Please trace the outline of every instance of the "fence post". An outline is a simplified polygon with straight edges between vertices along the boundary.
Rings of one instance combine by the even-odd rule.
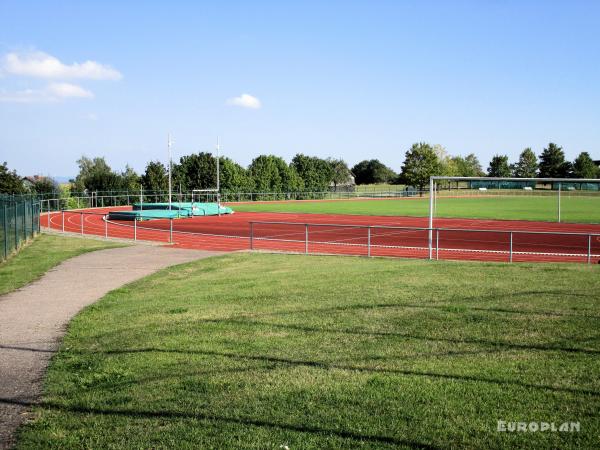
[[[169,221],[170,226],[169,231],[169,243],[173,243],[173,219],[174,218],[170,217],[170,223]]]
[[[23,214],[22,218],[23,226],[23,240],[25,243],[28,239],[27,228],[27,204],[25,201],[23,204]]]
[[[107,240],[108,236],[108,215],[106,215],[104,216],[105,230],[105,237]]]
[[[512,263],[513,261],[513,231],[510,231],[510,241],[509,258],[509,262]]]
[[[16,250],[19,246],[18,224],[18,210],[16,201],[15,200],[14,213],[15,233],[15,248]]]
[[[590,235],[588,235],[588,252],[587,259],[588,265],[591,264],[591,248],[592,236]]]
[[[440,228],[436,229],[436,260],[439,260],[439,229]]]
[[[61,212],[62,222],[62,231],[64,234],[65,230],[65,213],[64,208]]]
[[[368,229],[367,241],[368,253],[368,257],[371,257],[371,226],[368,226],[367,231]]]
[[[307,224],[305,224],[305,254],[308,254],[308,229],[309,225]]]
[[[80,214],[80,221],[81,235],[84,235],[84,216],[83,212],[81,213]]]
[[[250,250],[253,250],[254,248],[253,237],[254,239],[254,223],[252,222],[250,222]]]
[[[8,222],[7,217],[8,213],[8,209],[6,204],[4,204],[3,229],[4,227],[4,259],[8,259]]]

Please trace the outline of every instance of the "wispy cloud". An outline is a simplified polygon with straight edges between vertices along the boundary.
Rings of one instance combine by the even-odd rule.
[[[59,98],[93,98],[94,94],[90,91],[78,85],[67,83],[61,82],[63,83],[51,83],[47,88],[47,92],[52,96]]]
[[[226,103],[229,105],[239,106],[241,107],[253,109],[258,109],[261,107],[261,103],[258,98],[248,94],[242,94],[242,95],[228,99]]]
[[[90,60],[80,63],[65,64],[55,57],[44,52],[36,51],[25,53],[9,53],[4,56],[2,64],[2,71],[7,74],[31,77],[53,79],[80,79],[103,80],[118,80],[122,78],[122,74],[112,67]]]
[[[9,92],[0,90],[0,102],[23,103],[56,102],[61,100],[73,98],[90,99],[95,96],[92,92],[76,84],[66,83],[51,83],[42,89],[27,89],[13,92]]]

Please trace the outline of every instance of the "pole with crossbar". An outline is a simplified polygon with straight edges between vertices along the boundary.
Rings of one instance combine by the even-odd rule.
[[[514,232],[510,231],[510,240],[509,257],[509,262],[513,263],[513,233]]]
[[[561,182],[559,182],[558,185],[558,221],[560,224],[561,220]]]
[[[371,227],[370,225],[367,229],[368,232],[367,237],[368,257],[371,257]]]
[[[433,230],[433,207],[434,197],[433,199],[434,191],[434,180],[432,176],[430,179],[429,196],[430,194],[429,209],[429,226],[428,239],[429,259],[432,260]]]

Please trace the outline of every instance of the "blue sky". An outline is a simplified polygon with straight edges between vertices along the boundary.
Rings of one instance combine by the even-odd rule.
[[[174,133],[174,157],[200,150],[211,150],[219,135],[226,155],[245,165],[260,153],[273,153],[289,159],[297,152],[321,156],[340,157],[353,164],[363,159],[378,158],[398,171],[410,144],[420,141],[443,145],[450,154],[476,153],[485,167],[494,153],[508,154],[513,161],[524,147],[531,146],[538,154],[550,140],[563,146],[570,160],[583,150],[600,160],[600,1],[461,1],[225,2],[38,2],[0,0],[0,158],[23,174],[75,175],[78,156],[105,156],[113,168],[121,171],[127,162],[140,172],[149,159],[166,160],[166,133]]]

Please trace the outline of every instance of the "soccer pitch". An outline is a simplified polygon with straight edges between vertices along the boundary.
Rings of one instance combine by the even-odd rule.
[[[234,254],[171,268],[112,292],[76,317],[50,367],[41,404],[33,410],[32,420],[20,430],[17,448],[285,448],[598,448],[600,432],[597,412],[600,408],[600,368],[598,328],[600,317],[598,268],[572,265],[511,265],[487,263],[458,263],[256,254]],[[580,422],[580,432],[498,433],[498,421]]]
[[[544,221],[557,221],[557,196],[490,196],[457,197],[437,197],[436,217]],[[274,212],[371,215],[390,216],[406,216],[427,217],[429,210],[429,197],[417,198],[375,200],[298,201],[233,204],[234,211],[263,212]],[[565,222],[590,223],[600,223],[600,196],[570,196],[564,195],[561,199],[561,220]]]

